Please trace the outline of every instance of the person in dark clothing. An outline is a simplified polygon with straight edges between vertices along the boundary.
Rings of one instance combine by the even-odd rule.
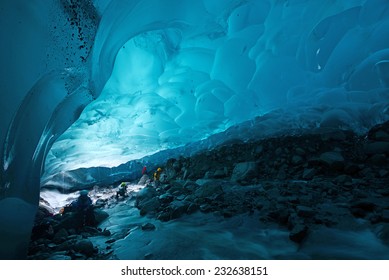
[[[80,192],[80,196],[74,201],[70,204],[70,211],[74,213],[75,214],[76,222],[76,227],[80,228],[86,226],[96,226],[96,222],[94,212],[92,201],[90,197],[88,195],[88,191],[84,190]]]

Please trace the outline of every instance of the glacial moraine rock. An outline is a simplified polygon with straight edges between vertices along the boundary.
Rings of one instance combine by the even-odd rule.
[[[88,257],[92,256],[95,252],[95,249],[92,242],[89,240],[85,239],[77,242],[74,246],[74,250],[77,252],[79,252],[87,256]]]
[[[333,170],[339,171],[344,169],[345,164],[345,160],[341,153],[333,151],[334,152],[326,152],[321,154],[319,158],[320,161],[327,166]]]
[[[258,176],[258,164],[255,162],[240,162],[242,163],[237,163],[234,168],[231,177],[231,181],[241,182],[246,181],[248,181]]]
[[[369,143],[365,145],[365,150],[366,154],[370,155],[377,154],[388,154],[389,152],[389,142],[388,142],[378,141],[380,142],[375,142]]]
[[[292,242],[300,243],[305,239],[308,233],[308,227],[303,224],[298,224],[294,226],[289,235],[290,240],[294,241]]]

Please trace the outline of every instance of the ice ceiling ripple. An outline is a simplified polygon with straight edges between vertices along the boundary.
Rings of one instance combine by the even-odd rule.
[[[104,11],[96,37],[92,59],[92,79],[95,90],[101,93],[100,97],[89,105],[80,118],[54,145],[47,158],[45,177],[60,171],[92,166],[115,166],[129,160],[201,139],[239,123],[256,117],[278,108],[283,108],[289,116],[287,126],[350,126],[355,129],[363,129],[386,118],[388,101],[389,19],[386,1],[334,1],[327,3],[320,1],[193,1],[173,0],[165,1],[150,0],[146,1],[112,1]]]

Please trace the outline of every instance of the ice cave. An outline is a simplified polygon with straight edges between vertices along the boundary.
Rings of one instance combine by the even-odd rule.
[[[0,156],[0,259],[380,259],[389,258],[389,0],[92,0],[0,0]],[[91,199],[97,225],[74,228],[63,210],[86,189]]]

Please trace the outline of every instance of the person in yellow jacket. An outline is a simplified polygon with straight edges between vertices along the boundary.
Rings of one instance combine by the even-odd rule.
[[[156,172],[154,174],[154,183],[155,187],[158,187],[160,183],[160,177],[162,172],[162,168],[158,168]]]

